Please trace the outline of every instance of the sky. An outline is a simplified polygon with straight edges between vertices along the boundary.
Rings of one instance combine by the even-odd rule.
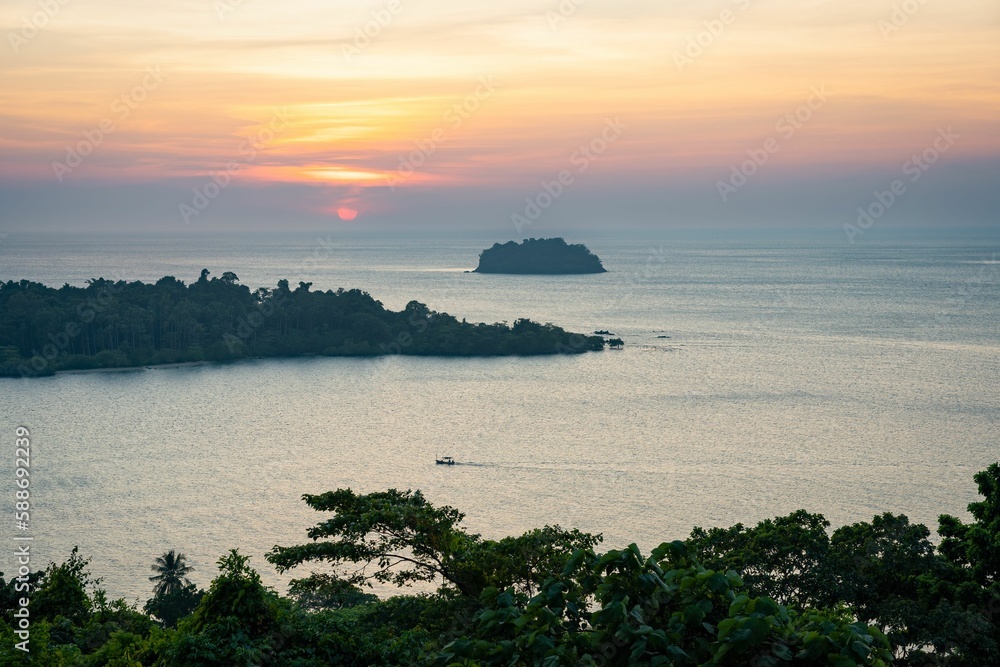
[[[8,0],[0,10],[0,231],[45,230],[268,230],[330,228],[494,230],[511,239],[567,229],[790,227],[996,227],[1000,207],[1000,5],[996,0],[739,0],[654,2],[650,0],[508,0],[490,3],[460,3],[437,0],[174,0]]]

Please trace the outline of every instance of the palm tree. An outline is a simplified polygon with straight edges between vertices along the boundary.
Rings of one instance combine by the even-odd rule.
[[[184,554],[177,553],[172,549],[157,558],[151,568],[157,575],[149,577],[150,582],[154,582],[154,595],[159,596],[168,595],[191,585],[186,575],[194,569],[185,564],[186,558]]]

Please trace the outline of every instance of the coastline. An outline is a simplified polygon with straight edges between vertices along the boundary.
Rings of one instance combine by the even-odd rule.
[[[200,366],[208,365],[217,362],[207,361],[193,361],[189,362],[180,362],[165,364],[161,364],[127,367],[116,367],[85,369],[72,369],[55,371],[54,375],[75,374],[109,373],[118,372],[128,372],[159,369],[169,369]]]
[[[510,357],[522,358],[544,356],[574,356],[598,350],[583,350],[575,352],[555,352],[540,354],[465,354],[459,355],[423,354],[396,354],[390,353],[345,355],[347,354],[330,355],[311,353],[292,355],[251,356],[225,360],[205,360],[124,367],[110,367],[86,369],[71,369],[57,370],[50,374],[30,377],[50,377],[62,375],[129,372],[149,370],[165,370],[189,367],[212,366],[237,363],[248,360],[298,359],[315,357],[328,358],[378,358],[394,356],[413,357],[434,357],[446,359],[461,358],[477,358],[484,359]],[[6,376],[0,375],[0,379],[14,379],[14,376]]]

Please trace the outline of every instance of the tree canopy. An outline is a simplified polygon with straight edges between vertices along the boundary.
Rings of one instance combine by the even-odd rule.
[[[550,526],[494,541],[464,531],[459,510],[431,504],[420,492],[392,490],[361,495],[345,488],[303,498],[325,518],[307,532],[311,544],[274,548],[266,558],[283,571],[309,564],[327,569],[293,581],[285,597],[263,584],[249,557],[234,549],[219,559],[216,577],[171,624],[118,600],[109,602],[76,549],[63,564],[0,583],[0,667],[19,665],[105,667],[317,667],[351,665],[454,667],[516,666],[807,667],[984,667],[1000,664],[1000,595],[996,573],[1000,464],[975,476],[982,499],[970,505],[971,522],[945,515],[940,520],[941,545],[935,547],[926,527],[889,513],[833,530],[822,515],[799,511],[748,527],[694,529],[689,540],[665,542],[646,555],[635,545],[599,553],[600,536]],[[31,655],[14,649],[19,589],[27,581],[31,586]],[[381,599],[361,589],[373,581],[401,586],[401,594]],[[424,592],[403,594],[406,585],[424,582]]]
[[[570,333],[555,325],[520,319],[513,323],[475,324],[432,310],[417,301],[410,301],[402,311],[392,311],[360,289],[311,291],[312,283],[301,282],[292,290],[287,280],[279,280],[276,288],[249,290],[232,271],[211,279],[207,268],[191,286],[169,275],[153,284],[95,279],[82,288],[65,285],[58,289],[25,280],[0,283],[0,376],[29,376],[50,374],[58,370],[111,368],[199,361],[222,361],[242,358],[311,355],[345,356],[404,355],[468,356],[574,354],[604,349],[602,337]]]
[[[560,571],[576,549],[593,547],[601,537],[550,526],[498,541],[484,540],[479,535],[466,533],[460,526],[464,514],[451,507],[433,507],[420,492],[391,490],[358,496],[348,488],[319,495],[305,495],[304,500],[314,509],[335,514],[307,531],[312,543],[289,547],[276,546],[266,557],[281,572],[314,560],[344,567],[341,579],[351,585],[369,585],[373,581],[403,586],[418,582],[439,581],[466,596],[476,598],[486,587],[513,588],[528,592],[535,590],[549,576]]]

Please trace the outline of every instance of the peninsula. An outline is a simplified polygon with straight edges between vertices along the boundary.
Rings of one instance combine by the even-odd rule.
[[[520,243],[512,241],[503,244],[497,243],[481,253],[477,273],[512,274],[589,274],[606,272],[599,258],[582,244],[567,244],[563,238],[539,239],[530,238]]]
[[[64,286],[58,289],[25,280],[0,283],[0,377],[46,376],[62,370],[111,369],[205,361],[225,361],[251,357],[420,355],[425,356],[495,356],[571,354],[602,350],[606,346],[603,337],[570,333],[557,326],[521,319],[508,323],[475,324],[432,310],[418,301],[410,301],[402,311],[392,311],[360,289],[311,291],[312,283],[301,282],[294,288],[281,279],[275,289],[262,288],[252,291],[231,272],[210,279],[207,268],[190,286],[169,275],[153,283],[93,279],[84,287]]]

